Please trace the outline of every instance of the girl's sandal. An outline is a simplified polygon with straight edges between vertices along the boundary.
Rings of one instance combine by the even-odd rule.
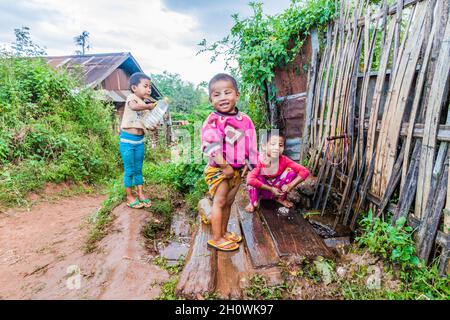
[[[143,206],[146,208],[148,208],[152,206],[151,200],[149,199],[145,199],[143,200],[139,200],[142,204],[143,202]]]
[[[223,235],[225,236],[223,237],[229,241],[236,242],[234,243],[239,243],[243,240],[242,236],[240,236],[236,234],[233,232],[229,232],[227,236],[227,234]]]
[[[127,206],[134,209],[139,209],[145,206],[144,205],[144,204],[140,202],[138,198],[136,198],[136,201],[131,203],[127,203]]]
[[[239,244],[238,244],[233,241],[227,241],[220,244],[215,243],[213,240],[208,240],[207,243],[208,247],[210,247],[220,251],[231,252],[229,251],[234,251],[238,249],[239,249]],[[233,244],[233,246],[226,248],[226,246],[230,245]]]

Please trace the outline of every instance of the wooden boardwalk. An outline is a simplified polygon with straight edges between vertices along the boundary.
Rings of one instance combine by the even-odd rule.
[[[279,205],[272,202],[263,202],[259,211],[252,214],[247,213],[244,209],[246,199],[244,190],[240,190],[235,203],[232,208],[228,229],[244,237],[239,250],[232,252],[221,252],[208,248],[206,242],[211,236],[210,225],[205,225],[199,221],[199,225],[188,254],[185,266],[177,286],[177,293],[182,296],[190,298],[198,298],[208,293],[217,293],[224,298],[242,298],[244,289],[253,275],[258,274],[266,276],[271,284],[279,284],[283,282],[278,265],[282,258],[293,256],[304,256],[310,259],[314,259],[319,256],[333,259],[333,253],[325,244],[321,237],[317,235],[311,225],[299,214],[291,210],[286,214],[278,214]]]

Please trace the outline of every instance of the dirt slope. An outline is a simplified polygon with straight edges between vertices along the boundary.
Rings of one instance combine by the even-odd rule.
[[[149,263],[151,258],[143,245],[143,240],[140,234],[143,225],[150,214],[143,210],[130,209],[122,204],[112,212],[117,216],[109,233],[100,243],[95,253],[84,255],[83,246],[89,230],[87,219],[100,208],[105,196],[90,196],[84,195],[60,200],[56,203],[41,203],[34,206],[30,212],[22,209],[12,209],[0,214],[0,299],[153,299],[159,294],[159,287],[154,283],[160,283],[168,279],[167,272]]]

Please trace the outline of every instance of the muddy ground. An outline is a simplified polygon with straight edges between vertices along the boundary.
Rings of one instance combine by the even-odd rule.
[[[141,231],[148,218],[150,213],[144,210],[130,209],[123,204],[113,210],[116,217],[109,233],[99,244],[97,250],[90,254],[84,254],[84,246],[89,230],[88,220],[100,207],[106,196],[102,195],[79,195],[74,197],[61,199],[49,203],[44,201],[33,206],[30,211],[23,209],[10,209],[0,213],[0,299],[153,299],[159,295],[160,289],[158,283],[164,282],[169,277],[166,271],[149,263],[153,257],[145,247]]]

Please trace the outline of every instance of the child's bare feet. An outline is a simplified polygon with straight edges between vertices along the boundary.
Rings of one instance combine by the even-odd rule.
[[[245,207],[246,212],[251,213],[253,213],[255,211],[255,207],[250,203]]]
[[[277,198],[274,200],[281,204],[285,207],[287,208],[291,208],[293,205],[293,203],[287,200],[282,200],[278,198]]]

